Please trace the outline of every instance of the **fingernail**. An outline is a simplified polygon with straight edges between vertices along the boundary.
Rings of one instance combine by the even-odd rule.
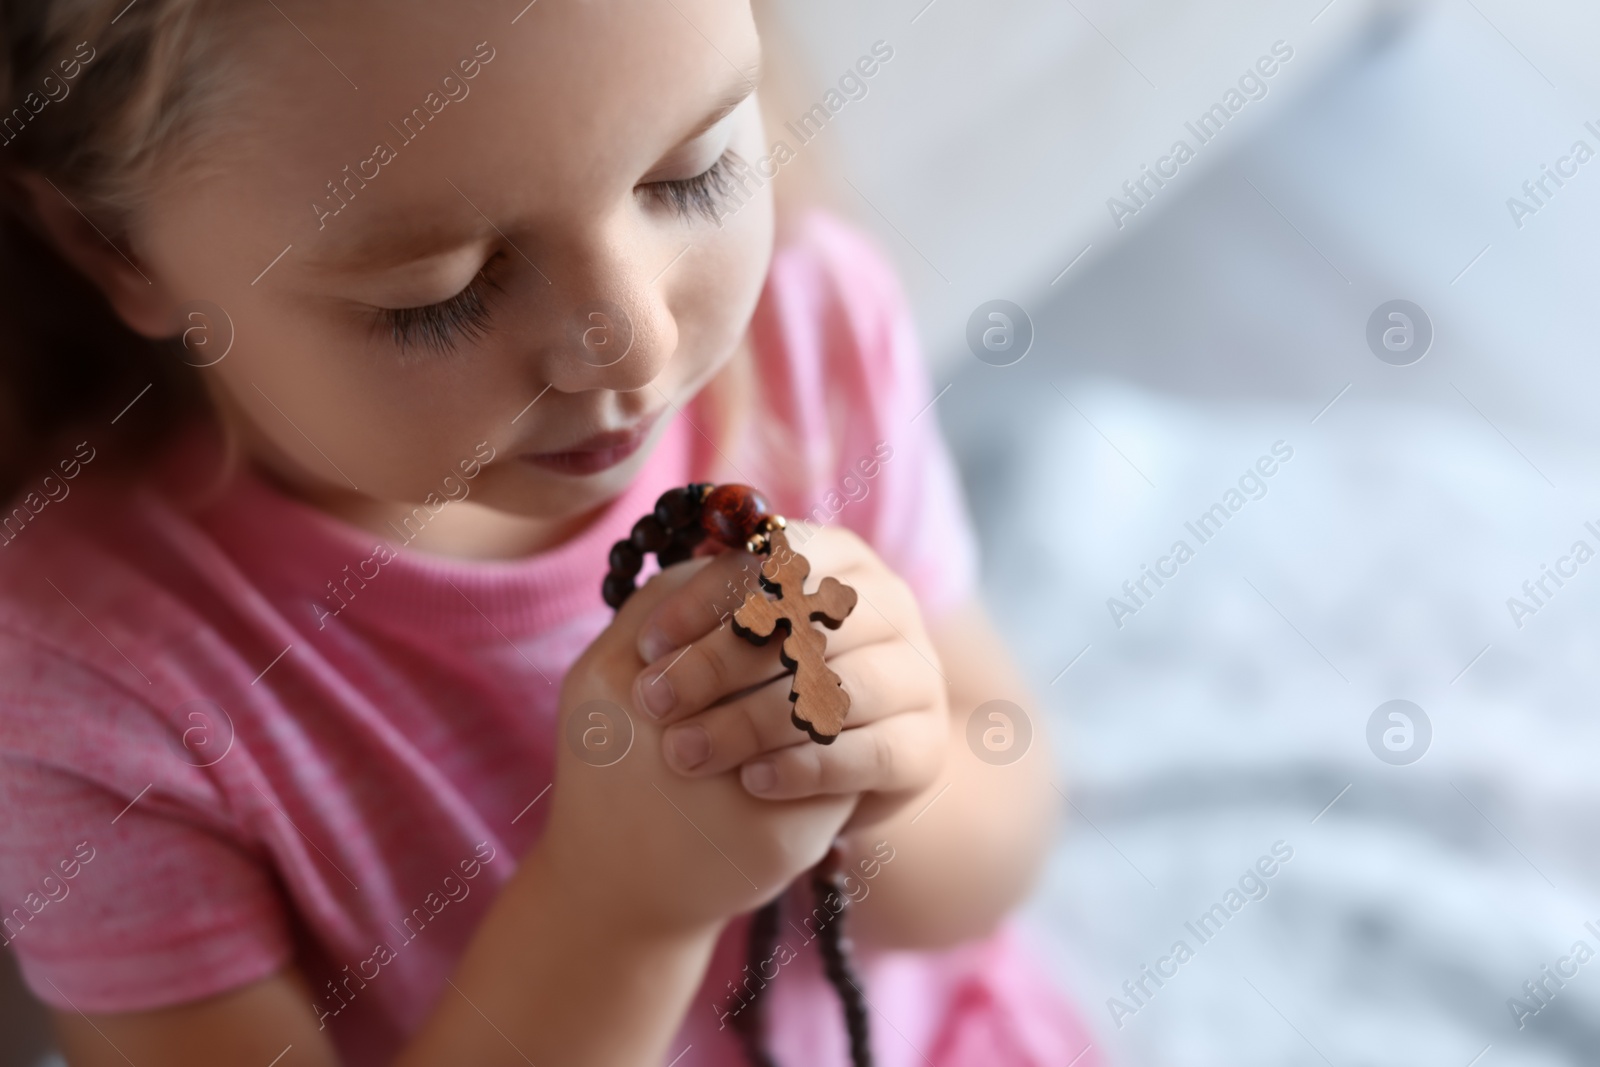
[[[759,761],[746,765],[741,772],[742,782],[747,790],[756,794],[763,794],[771,791],[776,785],[776,770],[770,761]]]
[[[647,662],[653,662],[661,658],[675,646],[657,624],[650,624],[641,631],[638,643],[638,650],[642,658]]]
[[[708,733],[699,725],[687,725],[669,731],[667,742],[671,761],[679,770],[689,770],[706,761],[711,751],[711,743]]]
[[[639,683],[640,697],[646,711],[654,718],[659,718],[672,710],[676,702],[676,697],[672,685],[665,672],[656,672],[651,669],[641,675]]]

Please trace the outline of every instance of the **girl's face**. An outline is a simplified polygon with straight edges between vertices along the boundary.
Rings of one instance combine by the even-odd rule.
[[[163,189],[129,236],[145,272],[173,306],[206,301],[231,319],[234,341],[225,359],[198,372],[257,460],[317,505],[371,526],[426,499],[470,495],[443,529],[510,523],[526,529],[571,523],[618,493],[636,473],[667,423],[739,347],[765,275],[772,244],[772,208],[763,181],[733,159],[757,160],[765,150],[753,89],[760,47],[747,1],[473,0],[429,4],[280,0],[219,60],[242,90],[203,151],[204,176]],[[228,330],[219,319],[197,355],[212,359]]]

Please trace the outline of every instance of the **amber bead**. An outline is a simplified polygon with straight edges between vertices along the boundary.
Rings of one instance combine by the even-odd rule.
[[[701,523],[709,535],[725,545],[740,548],[756,533],[760,531],[764,520],[769,517],[769,505],[765,498],[751,487],[738,484],[726,484],[713,489],[702,505]]]

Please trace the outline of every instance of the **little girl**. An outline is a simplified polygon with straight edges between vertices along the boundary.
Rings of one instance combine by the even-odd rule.
[[[893,275],[863,239],[817,212],[775,222],[767,142],[755,97],[761,50],[746,0],[486,0],[400,5],[367,0],[4,0],[1,148],[8,202],[0,549],[0,935],[53,1015],[71,1065],[845,1065],[851,1058],[839,1001],[823,972],[827,922],[801,877],[828,853],[843,865],[847,923],[878,1065],[1092,1065],[1090,1041],[1002,922],[1042,863],[1056,806],[1045,739],[998,766],[967,745],[968,715],[990,699],[1030,702],[973,593],[973,545]],[[814,568],[857,589],[860,604],[827,643],[852,707],[841,736],[822,746],[795,729],[778,647],[745,643],[723,622],[750,556],[715,552],[663,569],[613,614],[600,598],[608,551],[667,490],[697,482],[742,482],[763,491]],[[780,898],[772,955],[751,959],[750,915]]]

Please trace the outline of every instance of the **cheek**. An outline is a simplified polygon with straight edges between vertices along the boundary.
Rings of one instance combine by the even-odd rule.
[[[713,241],[707,242],[702,262],[696,270],[686,274],[688,292],[683,293],[681,320],[688,319],[696,326],[695,333],[708,332],[726,341],[742,336],[752,316],[770,264],[772,241],[770,229],[762,230],[761,224],[772,217],[769,208],[762,213],[766,218],[741,218],[739,227],[730,226]],[[745,213],[757,215],[753,205]]]
[[[246,447],[295,484],[396,501],[422,501],[430,491],[443,497],[442,480],[474,456],[475,443],[495,436],[529,399],[527,370],[501,350],[464,351],[455,362],[422,360],[406,367],[342,287],[312,273],[306,257],[318,247],[312,239],[287,227],[282,219],[245,210],[256,188],[225,174],[197,186],[193,202],[159,203],[144,221],[140,242],[168,286],[184,299],[202,298],[223,308],[231,324],[233,344],[219,363],[193,369],[226,419],[239,426]]]
[[[441,480],[458,469],[458,461],[472,457],[473,435],[486,419],[470,417],[483,409],[479,390],[466,397],[445,366],[402,367],[384,351],[368,351],[363,328],[297,307],[251,309],[237,314],[239,341],[223,362],[199,371],[232,420],[245,422],[247,439],[258,441],[268,460],[301,480],[384,499],[421,500],[429,492],[442,493]]]
[[[186,299],[197,296],[222,307],[232,325],[232,346],[217,364],[193,368],[224,419],[238,427],[247,447],[294,483],[367,494],[393,483],[398,470],[414,460],[436,430],[433,419],[404,425],[406,409],[397,404],[401,376],[383,368],[382,355],[369,350],[367,325],[354,312],[329,306],[327,284],[312,282],[299,258],[300,241],[252,285],[289,242],[272,223],[241,210],[234,186],[221,180],[201,188],[193,222],[177,207],[153,217],[145,242],[168,285]],[[441,467],[430,479],[435,483],[449,470]]]
[[[770,266],[774,237],[774,215],[769,184],[718,230],[697,239],[698,260],[671,297],[679,333],[679,347],[673,362],[680,365],[676,377],[678,382],[705,381],[728,361],[746,332]]]

